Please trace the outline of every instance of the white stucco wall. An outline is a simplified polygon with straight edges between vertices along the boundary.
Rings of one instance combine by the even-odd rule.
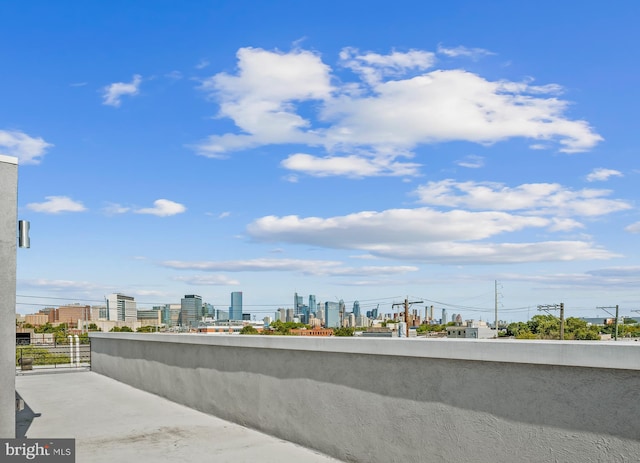
[[[634,461],[640,453],[640,416],[637,405],[640,388],[640,347],[639,343],[565,342],[326,338],[98,333],[92,336],[92,370],[186,405],[321,451],[346,461],[363,462],[433,462],[450,461],[497,462],[557,462]]]
[[[0,437],[10,438],[15,437],[15,323],[16,279],[17,225],[17,159],[9,156],[0,155]]]

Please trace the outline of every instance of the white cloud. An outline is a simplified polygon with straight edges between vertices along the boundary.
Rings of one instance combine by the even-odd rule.
[[[482,57],[496,54],[486,49],[478,48],[468,48],[463,46],[453,47],[445,47],[438,44],[437,53],[445,55],[449,57],[458,57],[462,56],[472,58],[470,59],[476,60]]]
[[[80,202],[72,199],[66,196],[45,196],[46,201],[41,203],[30,203],[25,207],[35,212],[39,212],[51,214],[56,214],[64,212],[81,212],[86,210],[85,206]]]
[[[319,139],[313,132],[308,130],[311,123],[295,112],[293,101],[319,100],[327,98],[332,90],[329,77],[330,69],[312,52],[297,50],[287,53],[273,52],[251,48],[242,48],[237,53],[239,70],[237,75],[222,73],[217,74],[203,82],[202,88],[220,103],[219,117],[230,117],[240,129],[250,135],[225,134],[212,136],[197,147],[198,153],[210,157],[218,157],[227,151],[248,148],[265,144],[282,143],[308,143]]]
[[[250,236],[261,241],[298,243],[337,248],[368,250],[378,249],[379,245],[410,243],[418,244],[423,243],[447,242],[454,240],[477,240],[489,238],[502,233],[518,231],[527,228],[540,228],[549,226],[553,223],[547,218],[521,216],[500,212],[470,212],[459,210],[443,212],[428,208],[391,209],[380,212],[367,211],[329,218],[312,217],[302,218],[294,215],[281,217],[267,216],[256,220],[247,227]]]
[[[263,258],[261,259],[254,259],[231,261],[202,261],[198,262],[188,261],[166,261],[162,263],[163,266],[176,269],[187,270],[214,271],[229,271],[233,272],[254,271],[287,271],[294,270],[299,271],[313,267],[340,266],[340,261],[316,261],[296,259],[283,259]]]
[[[420,202],[431,206],[464,207],[477,210],[526,211],[531,214],[553,214],[583,216],[598,216],[632,208],[630,204],[621,200],[610,199],[604,198],[612,193],[608,190],[594,189],[571,190],[558,184],[547,183],[525,184],[512,188],[499,183],[483,182],[458,182],[448,179],[421,186],[416,190]]]
[[[221,286],[232,285],[236,286],[241,284],[238,280],[232,279],[224,275],[217,274],[215,275],[201,275],[182,277],[175,277],[174,280],[184,282],[190,285],[213,286]]]
[[[116,215],[126,213],[130,211],[131,209],[130,207],[124,206],[117,203],[107,203],[107,205],[103,208],[103,212],[107,215],[111,216],[112,215]]]
[[[465,243],[455,242],[428,244],[413,246],[401,244],[397,245],[381,245],[371,251],[378,255],[389,258],[453,264],[505,264],[585,260],[600,260],[609,259],[620,256],[587,242],[581,241],[544,241],[531,243]]]
[[[345,266],[341,261],[290,259],[262,258],[258,259],[231,261],[204,261],[198,262],[176,261],[168,261],[162,262],[162,266],[170,268],[184,270],[244,272],[255,272],[294,271],[304,275],[323,276],[360,276],[402,274],[409,272],[417,271],[419,267],[411,266],[375,266],[353,267]]]
[[[469,168],[480,168],[484,166],[484,157],[475,155],[469,155],[464,158],[460,160],[456,161],[456,164],[462,167]]]
[[[43,289],[50,291],[63,291],[68,294],[71,291],[93,292],[100,291],[105,291],[105,286],[85,281],[61,280],[54,280],[43,278],[38,279],[26,280],[19,280],[19,286],[24,287]],[[59,302],[54,305],[59,305]]]
[[[134,296],[145,297],[151,297],[163,299],[168,297],[169,293],[165,291],[157,290],[135,289],[127,289],[126,294]],[[139,303],[144,303],[143,301]]]
[[[205,59],[201,59],[195,66],[196,69],[200,70],[205,68],[209,66],[210,64],[210,62],[209,61]]]
[[[182,73],[180,71],[174,70],[164,75],[167,78],[175,81],[180,80],[184,77]]]
[[[630,286],[635,288],[640,277],[640,267],[636,266],[628,266],[624,267],[613,267],[587,271],[586,273],[591,279],[590,284],[595,285],[611,287],[612,286]]]
[[[0,130],[0,154],[4,154],[18,158],[20,164],[38,164],[48,148],[54,145],[48,143],[39,137],[32,137],[20,131],[4,130]]]
[[[327,153],[316,156],[298,153],[283,161],[284,167],[315,175],[355,175],[360,169],[363,175],[398,175],[407,168],[412,176],[418,165],[396,162],[397,157],[411,157],[414,149],[421,145],[457,141],[466,141],[487,145],[517,137],[532,140],[534,148],[559,146],[560,151],[570,153],[588,150],[603,139],[583,120],[572,120],[564,116],[569,103],[557,97],[562,88],[557,84],[533,85],[531,78],[522,82],[503,80],[492,81],[461,69],[429,69],[435,65],[434,53],[424,51],[395,52],[385,55],[346,48],[341,52],[339,64],[356,72],[359,81],[340,81],[332,77],[333,70],[315,53],[298,49],[285,53],[253,48],[243,48],[238,51],[238,70],[236,74],[219,73],[203,82],[202,89],[221,106],[217,116],[231,119],[239,129],[237,133],[214,134],[195,147],[200,155],[217,158],[225,157],[228,152],[272,144],[300,144],[323,148]],[[461,48],[440,48],[440,53],[474,56],[486,50]],[[360,168],[349,167],[358,163]]]
[[[290,174],[285,176],[282,179],[290,183],[298,183],[299,181],[299,176],[294,174]]]
[[[437,70],[409,79],[383,82],[375,86],[373,94],[360,97],[342,96],[327,103],[323,113],[323,119],[334,123],[327,131],[326,142],[331,145],[365,146],[410,149],[418,145],[462,140],[489,145],[515,136],[539,140],[556,140],[561,146],[560,151],[569,152],[585,151],[602,139],[594,133],[585,121],[571,121],[562,117],[568,103],[555,97],[546,98],[540,97],[541,89],[527,84],[502,81],[489,81],[477,75],[461,70]]]
[[[583,273],[560,273],[539,275],[525,274],[504,274],[499,277],[501,280],[538,283],[543,284],[545,288],[557,287],[564,288],[582,288],[586,290],[593,289],[600,291],[603,288],[610,290],[615,287],[620,288],[637,287],[637,283],[640,276],[640,267],[633,267],[613,267],[587,271]]]
[[[586,176],[586,180],[589,182],[600,181],[605,181],[612,177],[622,177],[623,175],[621,172],[616,170],[603,168],[595,168],[591,173]]]
[[[419,164],[394,161],[384,157],[377,157],[371,158],[356,155],[319,157],[302,153],[297,153],[290,156],[280,163],[286,169],[305,173],[309,175],[320,177],[339,175],[356,178],[375,176],[414,176],[418,174]]]
[[[103,104],[118,107],[121,105],[121,98],[124,96],[136,96],[139,92],[139,87],[142,81],[142,77],[136,73],[130,83],[118,82],[107,85],[104,89],[103,100],[104,98]]]
[[[186,211],[186,207],[183,205],[173,201],[165,199],[159,199],[153,202],[154,207],[150,208],[142,208],[134,210],[135,213],[142,214],[148,214],[163,217],[171,216],[182,213]]]
[[[443,212],[428,208],[394,209],[377,212],[362,212],[328,218],[288,216],[281,217],[269,216],[255,220],[247,228],[248,234],[255,240],[266,242],[281,242],[363,251],[372,256],[395,259],[449,263],[505,263],[605,259],[615,257],[613,253],[585,241],[504,242],[494,243],[486,241],[505,234],[545,228],[550,232],[565,231],[581,227],[580,223],[568,218],[549,218],[531,215],[518,215],[497,211],[473,212],[458,210]]]
[[[640,233],[640,222],[637,222],[627,226],[624,230],[630,233]]]
[[[411,50],[408,52],[393,52],[387,55],[382,55],[375,53],[369,52],[361,54],[358,49],[347,47],[342,50],[340,54],[341,64],[359,74],[368,85],[374,85],[378,83],[385,77],[395,77],[400,76],[411,70],[420,71],[432,67],[435,62],[435,56],[433,53],[420,50]]]

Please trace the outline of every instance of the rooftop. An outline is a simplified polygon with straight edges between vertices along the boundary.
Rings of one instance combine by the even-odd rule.
[[[339,462],[337,460],[297,445],[192,409],[93,372],[85,371],[45,373],[34,371],[16,377],[16,392],[24,400],[25,408],[17,414],[16,437],[39,438],[76,438],[76,461],[86,463],[111,462],[115,461],[128,462],[139,460],[158,462],[194,461],[241,462]]]

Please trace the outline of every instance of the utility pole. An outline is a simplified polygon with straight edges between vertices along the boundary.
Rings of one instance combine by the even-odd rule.
[[[615,331],[614,338],[617,342],[618,338],[618,331],[619,307],[617,304],[614,308],[614,306],[600,306],[596,308],[599,309],[603,310],[609,314],[609,315],[613,316],[614,315],[607,310],[608,309],[614,309],[615,307],[615,316],[614,323]]]
[[[498,338],[499,328],[498,307],[499,303],[498,302],[498,282],[499,281],[495,280],[494,292],[495,296],[495,328],[496,332],[495,335],[496,339]]]
[[[559,304],[555,304],[539,305],[537,307],[539,311],[544,311],[549,313],[549,310],[560,310],[560,340],[564,340],[564,302]]]
[[[393,302],[392,307],[399,306],[404,306],[404,319],[406,326],[406,334],[407,340],[409,337],[409,321],[408,323],[409,315],[409,308],[411,304],[418,303],[423,303],[423,301],[409,301],[407,295],[407,297],[404,301],[404,303],[394,303]]]

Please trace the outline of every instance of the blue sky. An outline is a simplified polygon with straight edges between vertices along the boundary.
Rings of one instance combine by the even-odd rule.
[[[31,313],[43,305],[78,301],[96,304],[113,291],[135,296],[142,307],[179,301],[184,294],[198,294],[221,309],[229,305],[231,291],[244,291],[245,311],[260,317],[292,304],[294,292],[323,301],[342,299],[386,312],[406,296],[469,318],[493,320],[494,280],[499,280],[500,319],[523,320],[537,313],[537,305],[564,302],[568,315],[607,316],[598,306],[619,305],[624,316],[640,308],[638,181],[639,34],[636,22],[640,8],[637,2],[443,2],[437,5],[403,0],[394,2],[195,1],[191,2],[1,2],[0,154],[19,157],[19,218],[31,221],[31,249],[18,251],[18,312]]]

